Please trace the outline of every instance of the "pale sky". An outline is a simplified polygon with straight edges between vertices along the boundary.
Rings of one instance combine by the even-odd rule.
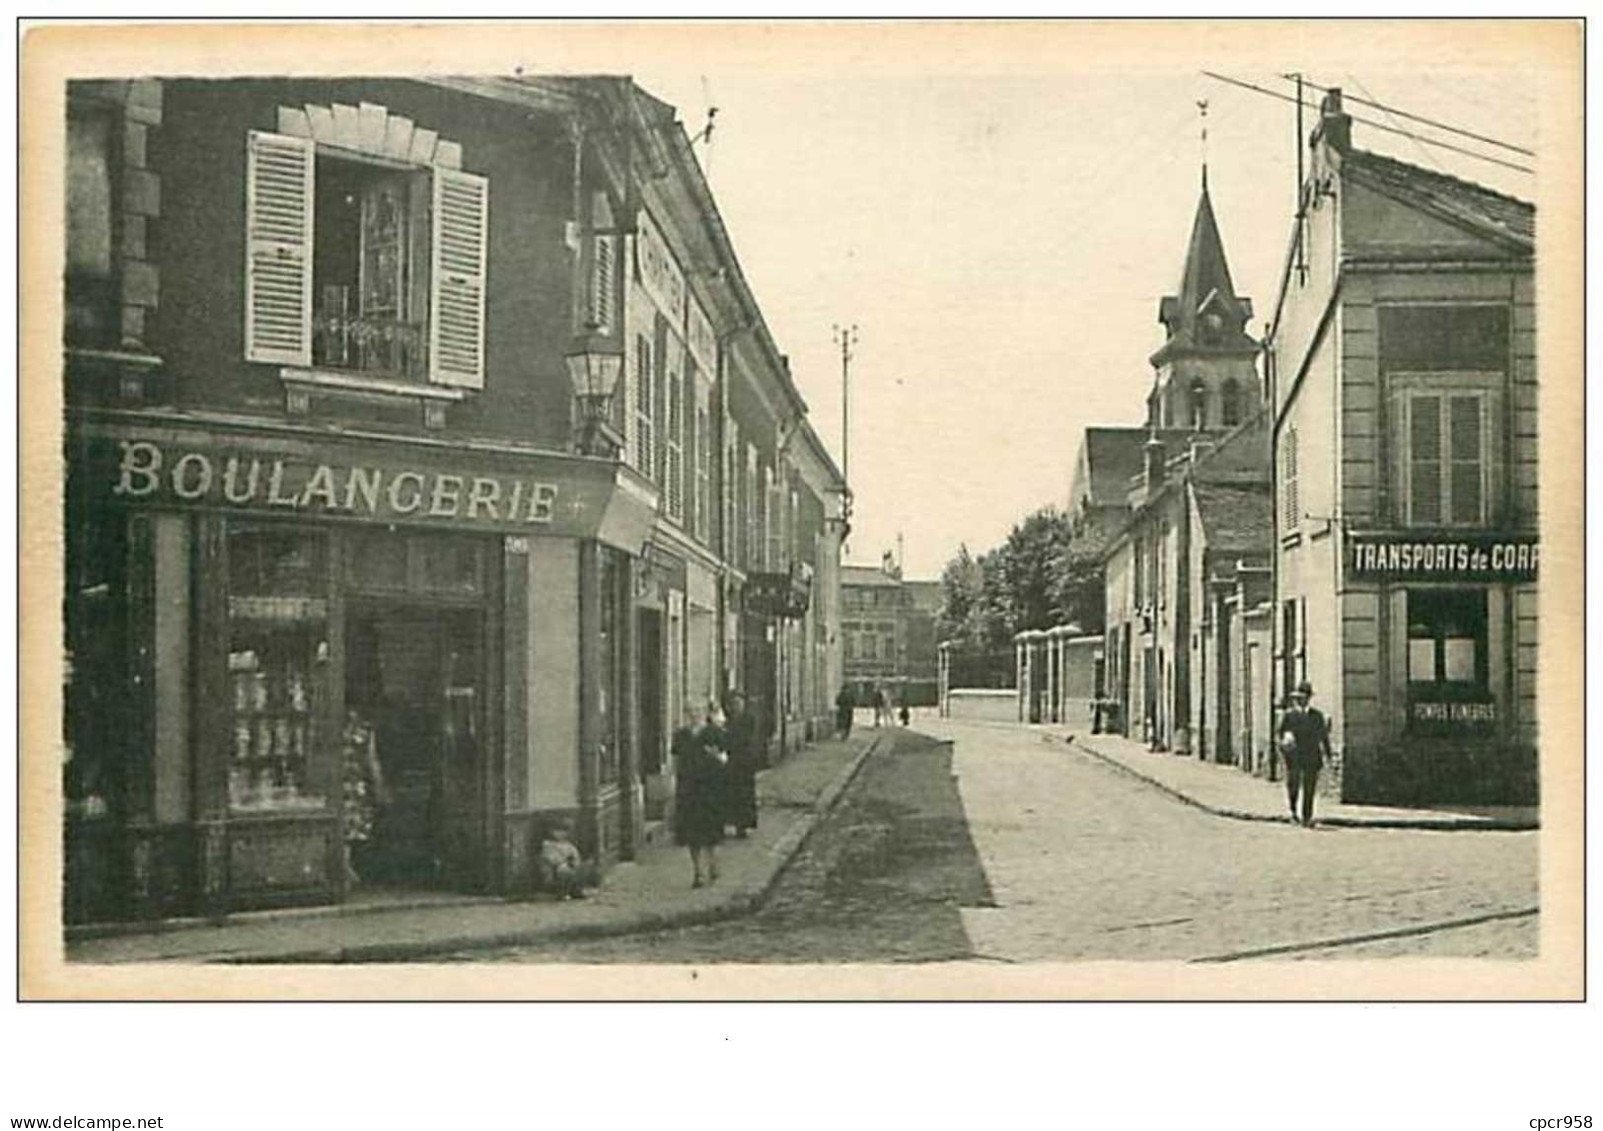
[[[691,133],[702,127],[708,102],[719,107],[711,145],[697,147],[749,281],[810,408],[813,425],[840,460],[841,381],[831,324],[856,321],[862,334],[852,372],[850,478],[857,500],[849,560],[872,564],[904,534],[907,576],[934,577],[962,541],[976,552],[995,546],[1030,509],[1065,499],[1079,436],[1087,424],[1140,424],[1152,372],[1145,358],[1161,343],[1158,300],[1176,287],[1199,192],[1199,98],[1208,99],[1210,189],[1236,288],[1256,303],[1255,337],[1271,313],[1289,232],[1295,178],[1294,105],[1203,78],[1204,66],[1289,94],[1291,87],[1267,69],[1245,70],[1199,56],[1194,69],[1082,72],[1010,68],[1003,57],[990,74],[884,73],[847,63],[829,76],[729,65],[710,53],[701,72],[637,65],[632,74],[650,92],[677,106]],[[1375,71],[1307,68],[1312,80],[1532,149],[1537,135],[1530,89],[1517,74]],[[1356,124],[1355,144],[1535,200],[1535,178]],[[1348,112],[1390,123],[1383,111],[1349,104]],[[1519,164],[1531,159],[1487,148]]]

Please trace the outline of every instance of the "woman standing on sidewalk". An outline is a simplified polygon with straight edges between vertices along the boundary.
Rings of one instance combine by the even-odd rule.
[[[676,769],[674,827],[676,840],[689,849],[693,867],[693,888],[718,880],[716,846],[723,838],[725,818],[726,739],[717,720],[717,705],[708,703],[701,726],[694,725],[696,706],[687,702],[685,712],[686,723],[674,734],[672,748]]]

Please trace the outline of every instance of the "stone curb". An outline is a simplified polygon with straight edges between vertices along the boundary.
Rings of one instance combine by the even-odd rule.
[[[1337,814],[1318,818],[1318,825],[1332,827],[1406,829],[1428,831],[1532,831],[1540,828],[1539,820],[1458,817],[1426,818],[1351,817]],[[1183,803],[1213,815],[1231,819],[1284,825],[1288,822],[1284,815],[1258,812],[1204,802],[1099,750],[1079,736],[1075,736],[1072,748],[1088,753],[1102,762]],[[1042,734],[1042,741],[1051,744],[1063,743],[1061,736]]]
[[[551,924],[493,933],[310,949],[255,957],[247,955],[209,959],[211,963],[239,965],[392,963],[462,951],[497,949],[551,942],[631,935],[713,923],[758,911],[820,820],[832,810],[883,739],[878,735],[826,785],[807,812],[769,849],[767,869],[756,881],[731,890],[727,896],[712,905],[641,912],[614,919],[589,923]]]

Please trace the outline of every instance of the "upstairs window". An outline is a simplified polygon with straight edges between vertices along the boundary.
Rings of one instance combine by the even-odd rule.
[[[666,375],[665,487],[667,512],[670,518],[682,523],[684,516],[684,463],[683,446],[684,410],[684,382],[681,374],[670,368]]]
[[[1378,312],[1380,358],[1388,395],[1390,481],[1397,484],[1387,495],[1396,518],[1403,524],[1430,527],[1478,527],[1493,521],[1501,473],[1499,453],[1503,432],[1503,387],[1508,369],[1509,312],[1506,306],[1383,306]]]
[[[1485,523],[1488,467],[1485,457],[1487,423],[1486,396],[1477,392],[1448,394],[1411,393],[1406,396],[1407,476],[1405,499],[1407,522],[1412,525],[1443,526],[1477,526]]]
[[[789,499],[790,557],[792,561],[800,561],[802,556],[801,551],[802,544],[800,514],[800,501],[799,492],[795,489],[791,489]]]
[[[1226,380],[1221,389],[1221,423],[1223,427],[1229,428],[1237,426],[1241,420],[1241,389],[1238,381],[1232,378]]]
[[[370,103],[359,108],[342,106],[280,110],[281,133],[250,132],[247,150],[246,356],[252,361],[353,371],[370,377],[483,388],[485,288],[488,235],[488,180],[457,168],[460,149]]]
[[[1297,427],[1292,426],[1283,433],[1281,445],[1281,476],[1282,534],[1296,531],[1300,525],[1301,509],[1298,478],[1299,466],[1298,454],[1299,438]]]
[[[597,231],[591,238],[589,283],[586,310],[586,321],[600,333],[610,333],[614,330],[617,280],[617,237],[610,232],[614,225],[610,205],[604,193],[596,193],[592,209],[592,222]]]
[[[710,536],[711,483],[712,473],[712,448],[710,430],[710,414],[707,408],[698,406],[695,422],[694,439],[695,488],[694,495],[694,533],[699,540],[706,543]]]
[[[765,464],[762,468],[761,523],[760,541],[761,553],[761,562],[763,570],[770,570],[774,568],[775,547],[773,539],[775,530],[774,521],[774,486],[773,467]]]
[[[757,449],[748,441],[746,449],[746,468],[742,495],[746,516],[743,559],[748,570],[758,569],[761,564],[761,548],[759,519],[765,509],[759,501],[759,479]]]
[[[732,416],[724,414],[724,460],[722,472],[722,506],[723,522],[721,537],[726,558],[732,562],[737,562],[738,517],[739,459],[740,446],[737,426]]]
[[[66,290],[65,335],[68,343],[93,346],[116,345],[118,302],[114,252],[115,238],[113,132],[114,116],[110,109],[72,103],[68,110],[66,169]]]
[[[640,334],[637,338],[634,373],[630,391],[633,397],[633,461],[635,468],[649,479],[655,479],[655,406],[651,343],[646,336]]]

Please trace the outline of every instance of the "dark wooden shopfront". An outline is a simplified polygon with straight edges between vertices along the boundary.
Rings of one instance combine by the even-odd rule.
[[[298,436],[142,425],[80,431],[69,472],[66,907],[68,921],[155,917],[340,901],[358,890],[498,891],[526,883],[525,809],[573,803],[525,796],[532,758],[579,760],[581,728],[604,729],[606,718],[582,722],[578,702],[561,712],[575,741],[559,748],[528,729],[522,710],[536,672],[528,666],[528,624],[509,637],[508,616],[527,618],[534,544],[583,546],[603,527],[627,548],[650,508],[615,490],[616,465],[510,454],[490,455],[391,443],[307,442]],[[566,634],[541,646],[578,655],[581,594],[553,598]],[[353,733],[371,735],[372,773],[350,756]],[[358,780],[369,794],[365,814],[349,800]],[[619,735],[591,746],[626,747]],[[517,749],[503,741],[511,719]]]

